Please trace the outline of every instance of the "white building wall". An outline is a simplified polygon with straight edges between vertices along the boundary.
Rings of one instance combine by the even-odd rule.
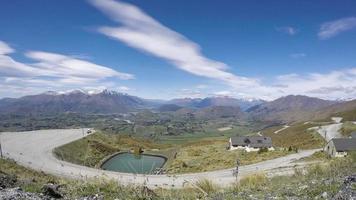
[[[337,152],[334,145],[333,141],[331,140],[326,146],[324,150],[326,153],[332,157],[343,157],[347,156],[347,152]]]
[[[255,152],[260,150],[260,148],[255,148],[247,146],[238,146],[234,147],[232,144],[231,137],[229,140],[229,150],[245,150],[247,152]],[[274,147],[272,147],[268,148],[269,151],[273,151],[275,150]]]

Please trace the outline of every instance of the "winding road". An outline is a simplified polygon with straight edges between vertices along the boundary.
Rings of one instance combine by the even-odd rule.
[[[52,152],[54,148],[79,139],[86,136],[81,129],[59,129],[57,130],[45,130],[22,132],[2,132],[0,136],[4,156],[13,159],[23,166],[27,167],[47,173],[63,177],[78,179],[104,178],[116,180],[121,184],[144,184],[151,188],[162,187],[166,188],[171,187],[179,188],[188,183],[195,183],[198,179],[206,178],[221,186],[226,186],[233,183],[238,179],[244,176],[260,172],[265,172],[269,175],[283,174],[293,172],[293,168],[297,165],[301,167],[307,163],[293,162],[299,159],[311,155],[320,149],[301,151],[298,153],[254,164],[239,167],[239,175],[236,179],[232,174],[233,169],[227,169],[207,172],[173,175],[148,175],[121,173],[86,167],[59,160],[54,156]]]
[[[317,130],[317,131],[328,143],[331,139],[336,138],[341,138],[343,137],[339,131],[341,128],[343,124],[341,121],[342,121],[342,118],[340,117],[334,117],[330,118],[335,122],[333,124],[325,125],[318,127],[313,127],[309,129],[312,129]]]

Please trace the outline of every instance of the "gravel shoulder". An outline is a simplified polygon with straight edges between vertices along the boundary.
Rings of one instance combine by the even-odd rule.
[[[60,129],[56,130],[44,130],[24,132],[7,132],[1,133],[0,138],[2,145],[4,156],[13,159],[22,165],[36,170],[63,177],[79,179],[103,178],[116,180],[120,183],[125,185],[132,184],[144,184],[151,188],[160,187],[173,187],[178,188],[182,187],[188,182],[194,182],[200,179],[206,178],[222,186],[226,186],[236,181],[236,178],[232,174],[233,169],[228,169],[206,172],[175,175],[151,175],[131,174],[107,171],[78,165],[59,160],[54,156],[52,152],[54,148],[79,139],[86,136],[81,129]],[[238,179],[244,176],[260,172],[265,172],[270,175],[284,173],[289,173],[293,172],[293,167],[297,165],[302,166],[307,163],[295,163],[294,161],[311,155],[320,149],[308,150],[275,159],[240,167]]]

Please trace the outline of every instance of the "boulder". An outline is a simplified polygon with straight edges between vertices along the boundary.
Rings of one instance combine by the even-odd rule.
[[[16,200],[20,199],[33,200],[42,200],[47,199],[36,194],[25,192],[20,188],[5,188],[7,189],[0,190],[0,199],[3,200]]]
[[[15,186],[17,182],[17,177],[15,175],[11,175],[4,173],[0,171],[0,189],[10,188],[15,187]]]
[[[59,189],[60,187],[61,186],[56,184],[50,183],[45,185],[42,188],[42,190],[43,194],[49,197],[56,198],[63,198],[63,196],[60,191]]]

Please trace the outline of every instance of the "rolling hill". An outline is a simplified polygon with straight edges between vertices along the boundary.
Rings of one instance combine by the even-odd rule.
[[[270,102],[266,102],[262,104],[250,108],[246,111],[254,120],[269,121],[277,121],[281,123],[287,123],[300,121],[304,121],[315,118],[315,112],[336,104],[338,102],[325,100],[306,96],[298,95],[290,95],[288,96],[282,97]]]

